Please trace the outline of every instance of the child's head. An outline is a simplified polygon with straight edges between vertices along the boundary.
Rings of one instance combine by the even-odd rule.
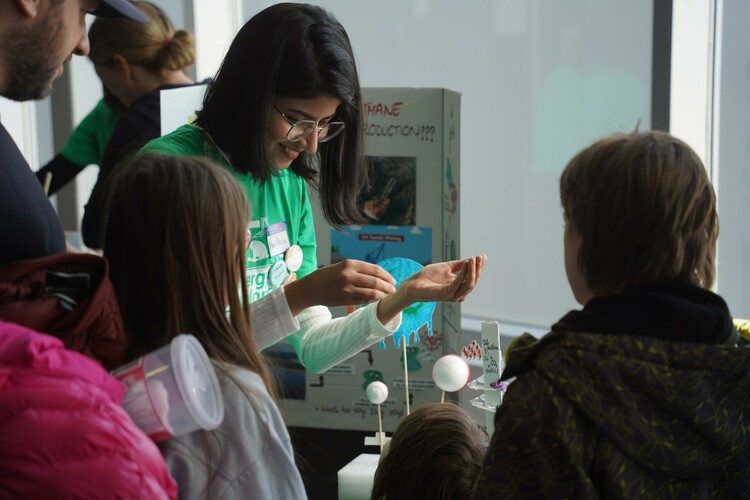
[[[362,99],[358,74],[351,45],[346,31],[333,15],[321,8],[313,5],[283,3],[270,6],[252,17],[236,35],[214,80],[208,89],[196,123],[207,130],[238,171],[266,181],[279,169],[288,168],[307,180],[315,183],[318,174],[323,210],[328,220],[339,225],[357,219],[356,196],[367,181],[367,171],[362,153],[363,135]],[[319,126],[331,119],[345,123],[343,131],[327,142],[320,142],[317,153],[306,148],[302,142],[291,144],[283,137],[277,138],[272,135],[276,123],[284,127],[285,135],[290,126],[273,106],[280,107],[279,99],[313,100],[327,98],[334,100],[332,115],[314,116],[301,107],[292,117],[292,121],[307,119],[321,120]],[[280,167],[278,158],[284,145],[302,154]],[[319,164],[313,159],[319,157]]]
[[[715,274],[715,255],[718,232],[718,220],[715,195],[705,168],[696,153],[685,143],[664,132],[651,131],[642,133],[618,134],[600,140],[578,153],[565,168],[560,178],[560,192],[566,227],[565,236],[566,269],[571,287],[579,302],[584,304],[591,298],[625,291],[665,279],[675,279],[706,288],[711,287]]]
[[[119,100],[128,103],[141,94],[140,84],[128,81],[122,67],[123,60],[132,66],[137,66],[159,76],[166,71],[180,71],[195,62],[195,47],[193,35],[185,30],[175,30],[170,20],[163,10],[150,2],[134,1],[134,6],[147,16],[149,22],[143,23],[120,17],[96,17],[89,30],[90,48],[89,57],[93,63],[98,74],[108,88]]]
[[[453,403],[440,403],[419,408],[403,419],[394,433],[387,452],[382,457],[375,475],[372,496],[372,500],[421,499],[445,499],[464,498],[469,496],[474,482],[479,473],[489,441],[487,433],[477,425],[463,409]]]
[[[164,345],[181,332],[196,335],[213,359],[232,363],[265,374],[264,368],[257,354],[251,331],[245,273],[246,228],[250,213],[244,192],[228,171],[200,158],[151,155],[138,158],[128,165],[121,166],[110,181],[103,248],[110,265],[110,275],[122,310],[131,357],[137,357]]]

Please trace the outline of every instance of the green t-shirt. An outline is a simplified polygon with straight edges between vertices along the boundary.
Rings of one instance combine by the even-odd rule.
[[[100,165],[105,149],[117,121],[122,113],[122,109],[114,109],[108,106],[102,98],[92,110],[71,133],[60,153],[64,158],[77,165],[83,167],[93,164]]]
[[[262,185],[250,175],[242,175],[229,165],[225,157],[203,131],[193,125],[183,125],[172,133],[149,142],[141,150],[139,155],[154,153],[183,156],[199,156],[208,158],[228,169],[242,186],[250,202],[252,219],[249,224],[252,240],[247,252],[247,279],[251,302],[255,301],[269,293],[283,283],[283,279],[289,274],[285,264],[285,249],[291,245],[298,245],[303,251],[303,260],[301,266],[296,272],[297,277],[301,278],[317,269],[316,244],[312,213],[305,180],[289,170],[282,170]]]

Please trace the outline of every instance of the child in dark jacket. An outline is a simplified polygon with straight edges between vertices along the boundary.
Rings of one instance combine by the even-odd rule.
[[[703,163],[688,145],[664,132],[618,134],[598,141],[574,156],[561,175],[560,190],[565,222],[565,268],[573,294],[583,308],[564,315],[540,341],[523,335],[507,354],[503,380],[515,377],[495,418],[495,430],[474,498],[747,498],[750,493],[750,348],[742,346],[725,301],[709,289],[714,282],[718,221],[715,195]]]

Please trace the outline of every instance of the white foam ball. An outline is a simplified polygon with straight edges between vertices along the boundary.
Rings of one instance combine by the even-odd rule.
[[[381,404],[387,399],[388,395],[388,387],[383,382],[379,381],[374,381],[367,386],[366,391],[366,396],[369,401],[374,404]]]
[[[468,382],[470,373],[469,366],[462,358],[454,354],[450,354],[442,357],[434,364],[432,373],[434,381],[439,388],[447,392],[454,392],[459,390],[465,386]]]

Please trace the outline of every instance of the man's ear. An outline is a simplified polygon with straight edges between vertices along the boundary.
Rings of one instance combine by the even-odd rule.
[[[31,18],[36,18],[38,14],[40,3],[41,0],[14,0],[19,9],[23,14],[25,16]]]

